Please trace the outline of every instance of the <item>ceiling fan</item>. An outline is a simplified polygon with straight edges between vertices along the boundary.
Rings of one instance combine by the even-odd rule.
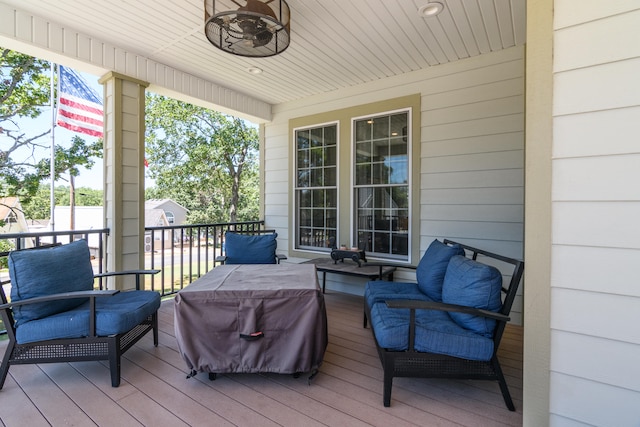
[[[285,0],[250,0],[242,1],[232,0],[226,4],[234,3],[237,9],[233,9],[215,0],[205,0],[205,34],[208,40],[215,46],[224,51],[237,55],[249,57],[266,57],[276,55],[283,52],[289,45],[290,39],[290,9]]]

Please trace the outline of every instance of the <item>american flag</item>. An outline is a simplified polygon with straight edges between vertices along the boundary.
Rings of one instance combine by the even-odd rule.
[[[70,68],[59,66],[59,79],[60,85],[59,90],[57,118],[57,124],[70,130],[92,136],[99,137],[103,137],[103,110],[102,101],[98,94],[85,82],[83,78]]]

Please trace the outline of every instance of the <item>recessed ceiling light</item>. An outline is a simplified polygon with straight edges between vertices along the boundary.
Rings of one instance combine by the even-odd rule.
[[[246,70],[250,73],[256,75],[260,74],[264,71],[261,68],[257,67],[250,67]]]
[[[419,12],[421,16],[426,18],[435,16],[442,12],[444,8],[444,4],[437,2],[430,2],[425,5],[419,8]]]

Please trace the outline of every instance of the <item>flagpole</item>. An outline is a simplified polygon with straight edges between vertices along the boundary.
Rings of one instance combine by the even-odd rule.
[[[50,164],[50,178],[51,182],[50,191],[50,219],[51,231],[55,231],[55,217],[54,213],[55,207],[55,127],[56,119],[55,96],[55,65],[52,61],[50,64],[50,99],[52,115],[51,130],[51,136],[50,134],[51,141]]]

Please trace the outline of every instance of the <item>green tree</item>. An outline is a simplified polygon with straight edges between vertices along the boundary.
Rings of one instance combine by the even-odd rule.
[[[48,134],[49,130],[33,135],[29,135],[19,127],[18,118],[37,118],[41,113],[41,108],[49,104],[50,90],[48,71],[50,63],[0,47],[0,173],[0,196],[27,196],[35,193],[42,178],[36,160],[28,154],[33,152],[37,147],[46,148],[41,141],[43,136]],[[25,153],[19,160],[15,154],[21,150]]]
[[[50,143],[48,138],[44,138],[51,130],[30,134],[29,128],[23,130],[25,119],[34,119],[41,115],[44,106],[49,107],[50,89],[50,63],[7,49],[0,47],[0,197],[19,196],[22,204],[26,204],[37,192],[41,181],[51,178],[49,159],[38,159],[35,153],[39,150],[48,149]],[[82,139],[76,136],[72,139],[70,148],[55,146],[55,180],[66,173],[78,176],[78,166],[92,167],[94,163],[93,157],[102,157],[102,140],[89,145]]]
[[[214,111],[165,97],[148,94],[146,100],[146,157],[149,163],[148,174],[155,180],[156,188],[147,192],[147,198],[171,198],[189,209],[189,223],[195,223],[254,220],[258,217],[258,130],[239,118],[230,117]]]
[[[33,197],[26,203],[21,205],[26,219],[45,219],[50,217],[50,186],[46,185],[40,185],[39,189]],[[75,190],[76,206],[102,206],[103,202],[103,191],[85,187],[80,187]],[[70,206],[70,190],[69,186],[56,186],[54,192],[54,197],[56,206]]]

